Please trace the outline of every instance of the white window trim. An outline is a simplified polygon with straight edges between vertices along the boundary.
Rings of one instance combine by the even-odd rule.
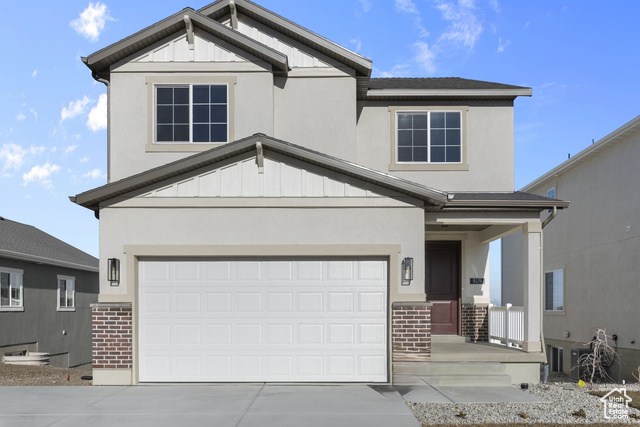
[[[238,79],[234,76],[150,76],[145,78],[145,82],[147,86],[148,100],[147,110],[148,124],[148,131],[147,142],[145,148],[145,152],[200,152],[224,145],[235,140],[234,130],[234,124],[235,86]],[[206,85],[222,85],[227,84],[227,142],[222,143],[160,142],[155,142],[156,129],[155,116],[155,86]]]
[[[20,295],[21,297],[20,302],[20,306],[0,306],[0,312],[24,312],[24,274],[23,270],[3,267],[0,267],[0,273],[17,274],[20,278]]]
[[[56,287],[57,287],[56,297],[57,311],[62,312],[76,312],[76,290],[75,281],[76,281],[75,277],[71,276],[57,275],[57,283]],[[65,280],[68,282],[73,282],[73,307],[64,307],[60,306],[60,280]]]
[[[565,267],[549,270],[544,272],[543,281],[543,306],[545,315],[565,315],[566,303],[566,276]],[[547,294],[546,289],[546,274],[555,272],[557,271],[562,271],[563,280],[562,283],[562,310],[550,310],[546,308],[546,298]]]
[[[389,107],[390,116],[391,144],[391,148],[389,168],[390,171],[461,171],[468,171],[466,140],[467,114],[469,108],[465,106],[419,107],[411,106],[409,107]],[[398,162],[397,158],[398,148],[397,142],[398,126],[398,114],[407,113],[429,113],[432,112],[460,112],[461,147],[461,161],[456,163],[448,162],[435,163],[423,162]],[[430,139],[429,131],[428,138]]]

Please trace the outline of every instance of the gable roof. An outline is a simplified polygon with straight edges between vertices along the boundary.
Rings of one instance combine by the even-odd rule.
[[[91,190],[70,198],[73,202],[98,212],[100,203],[139,189],[171,179],[192,171],[215,164],[232,157],[257,150],[258,143],[266,150],[285,155],[315,165],[410,196],[434,206],[441,206],[447,201],[446,193],[433,189],[349,162],[315,151],[261,134],[257,134],[252,136],[199,153],[191,156]]]
[[[216,20],[232,13],[231,4],[233,4],[237,11],[260,23],[281,33],[313,49],[354,69],[357,76],[370,76],[372,69],[372,61],[337,44],[249,0],[219,0],[198,10],[202,14]]]
[[[425,209],[432,210],[457,209],[518,209],[541,210],[555,207],[562,208],[568,206],[566,202],[526,193],[518,192],[490,193],[486,192],[468,193],[447,193],[312,150],[261,134],[255,135],[202,152],[191,156],[94,189],[71,197],[71,201],[92,210],[98,212],[102,203],[128,193],[178,177],[190,172],[216,164],[232,157],[252,152],[257,152],[260,145],[263,150],[285,155],[326,169],[406,195],[425,202]]]
[[[532,88],[454,77],[440,78],[373,78],[369,80],[366,99],[382,98],[387,99],[409,98],[430,99],[443,98],[488,99],[503,99],[512,100],[519,96],[532,96]]]
[[[640,131],[640,115],[633,119],[583,150],[577,154],[523,187],[521,191],[531,191],[546,181],[567,171],[587,160],[595,156],[601,151],[614,144],[624,139],[629,134]]]
[[[194,26],[222,40],[257,57],[273,66],[276,71],[288,72],[289,68],[287,56],[249,37],[189,8],[186,8],[179,12],[130,36],[81,59],[92,70],[94,78],[109,79],[110,67],[121,60],[140,51],[169,36],[186,30],[185,15],[189,18]]]
[[[16,259],[66,267],[95,272],[98,272],[98,259],[30,225],[20,223],[0,217],[0,257]]]

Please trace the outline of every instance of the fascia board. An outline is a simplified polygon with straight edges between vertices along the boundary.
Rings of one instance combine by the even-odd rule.
[[[521,89],[371,89],[367,91],[367,97],[433,97],[437,96],[442,97],[456,97],[460,98],[471,97],[507,97],[532,96],[532,88],[523,88]]]
[[[497,200],[493,201],[489,200],[475,201],[477,200],[469,201],[462,200],[446,202],[444,209],[451,208],[459,209],[466,208],[516,208],[533,208],[542,210],[556,207],[560,209],[569,208],[570,202],[558,200],[542,201],[529,201],[515,200],[511,201],[505,200]]]
[[[99,203],[158,182],[169,179],[243,153],[254,150],[258,141],[267,149],[295,157],[308,162],[317,164],[387,188],[394,189],[427,200],[435,205],[440,206],[444,205],[447,199],[446,193],[426,187],[349,162],[309,150],[262,135],[255,135],[245,139],[168,164],[85,192],[69,199],[75,203],[90,209],[97,210]]]
[[[185,27],[184,16],[188,15],[197,27],[213,35],[270,63],[280,70],[286,72],[290,69],[287,56],[282,53],[254,40],[207,17],[196,12],[192,9],[187,8],[159,22],[99,51],[94,53],[83,59],[86,65],[95,72],[102,71],[94,69],[97,64],[103,61],[125,49],[133,48],[140,44],[139,50],[153,43],[146,43],[149,39],[164,30],[176,26]],[[131,56],[132,52],[125,56]]]
[[[317,50],[319,47],[335,53],[339,57],[350,62],[356,67],[359,72],[369,77],[372,71],[372,61],[369,59],[356,53],[289,20],[264,8],[253,2],[245,0],[235,0],[234,2],[237,9],[241,12],[250,17],[261,17],[261,22],[279,31],[277,26],[300,37],[302,43]],[[229,0],[223,0],[210,5],[198,10],[198,13],[209,16],[220,10],[229,7]]]
[[[6,250],[0,250],[0,257],[4,257],[13,259],[18,260],[57,266],[70,268],[80,270],[94,272],[99,272],[99,267],[88,266],[83,264],[79,264],[75,263],[52,259],[33,255],[20,253]]]

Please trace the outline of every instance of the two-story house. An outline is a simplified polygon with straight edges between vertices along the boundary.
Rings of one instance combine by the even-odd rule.
[[[536,380],[541,359],[540,328],[541,211],[566,206],[565,202],[513,191],[513,101],[519,96],[531,96],[530,88],[457,78],[371,79],[372,62],[248,0],[219,0],[197,11],[188,8],[83,59],[96,80],[107,84],[109,101],[108,159],[109,183],[71,199],[94,211],[100,222],[101,285],[99,303],[94,306],[94,380],[96,384],[205,381],[392,382],[395,362],[428,363],[437,359],[431,338],[443,336],[487,340],[488,266],[489,243],[509,233],[523,232],[527,307],[522,354],[529,359],[509,358],[512,380]]]
[[[605,329],[610,344],[619,353],[615,359],[607,362],[608,374],[615,380],[637,381],[640,364],[640,337],[638,333],[640,290],[638,286],[640,239],[640,225],[637,221],[640,204],[640,194],[636,186],[640,179],[640,172],[637,167],[640,156],[640,115],[526,185],[522,190],[536,194],[571,199],[572,206],[544,229],[545,252],[543,258],[544,274],[543,299],[544,335],[551,371],[563,371],[573,377],[582,377],[586,370],[579,365],[580,350],[587,348],[599,329]],[[504,288],[502,294],[503,303],[522,304],[520,241],[518,234],[505,238],[502,245],[502,270]]]

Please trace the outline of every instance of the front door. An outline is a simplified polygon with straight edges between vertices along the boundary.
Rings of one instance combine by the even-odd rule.
[[[431,335],[454,335],[459,334],[460,290],[461,285],[460,278],[460,269],[461,247],[459,241],[427,241],[425,250],[426,260],[426,289],[427,301],[433,304],[431,310]]]

